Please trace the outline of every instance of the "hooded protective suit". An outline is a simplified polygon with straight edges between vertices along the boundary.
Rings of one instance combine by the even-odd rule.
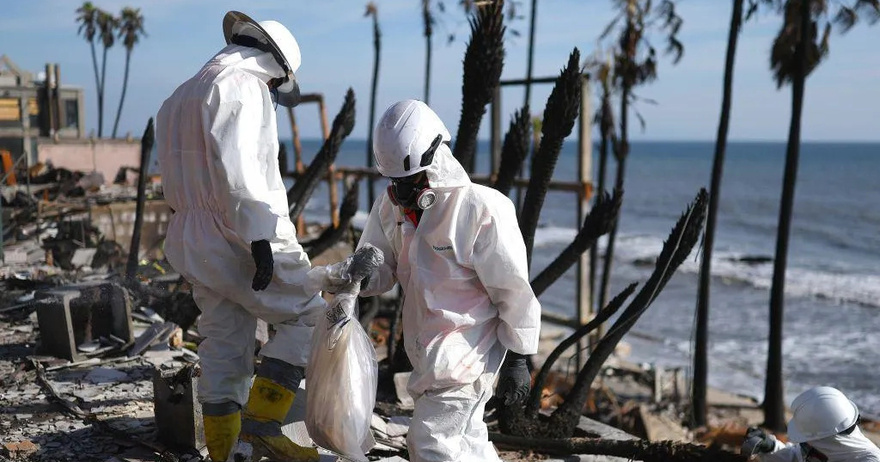
[[[791,405],[793,415],[787,425],[788,435],[791,443],[784,443],[756,428],[750,429],[743,444],[742,453],[756,453],[762,462],[880,462],[880,449],[872,442],[864,436],[858,427],[859,412],[857,406],[840,391],[833,387],[819,386],[804,391],[794,399]]]
[[[157,116],[158,154],[166,201],[174,211],[167,233],[165,251],[172,266],[193,284],[193,295],[202,312],[198,330],[205,338],[199,349],[203,372],[199,384],[199,400],[204,403],[231,401],[243,406],[248,398],[248,380],[253,373],[254,340],[257,317],[275,325],[277,335],[261,351],[262,355],[296,366],[305,366],[309,355],[309,341],[316,314],[324,307],[323,299],[302,287],[310,262],[295,237],[295,229],[288,216],[286,193],[277,165],[278,143],[276,116],[267,81],[285,74],[270,52],[229,44],[209,61],[196,75],[179,87],[163,105]],[[255,268],[250,251],[251,241],[270,240],[274,261],[274,278],[264,291],[256,292],[250,287]]]
[[[809,441],[809,445],[822,455],[818,455],[807,450],[799,444],[783,443],[777,440],[775,450],[770,453],[758,454],[758,459],[762,462],[880,462],[880,449],[863,434],[858,427],[848,434],[839,434],[817,440]]]
[[[437,198],[432,207],[422,212],[417,227],[385,193],[375,202],[358,245],[373,244],[384,253],[385,259],[362,292],[362,296],[382,294],[399,281],[404,291],[403,324],[405,348],[414,368],[407,388],[415,400],[414,414],[407,438],[412,461],[498,461],[498,455],[488,440],[486,427],[482,419],[485,404],[492,395],[492,387],[507,350],[522,354],[537,353],[540,324],[540,306],[529,284],[526,251],[517,223],[514,206],[507,197],[492,189],[473,183],[445,143],[436,148],[432,163],[423,169]],[[448,142],[449,133],[436,116],[422,102],[410,101],[393,105],[380,122],[374,146],[377,163],[384,175],[393,168],[380,153],[384,147],[382,124],[408,123],[394,120],[407,117],[408,111],[422,114],[422,121],[415,127],[416,139],[408,147],[414,153],[421,153],[439,133]],[[407,165],[418,165],[417,159]]]

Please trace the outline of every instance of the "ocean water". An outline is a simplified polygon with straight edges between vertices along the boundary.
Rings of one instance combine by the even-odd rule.
[[[783,362],[788,402],[805,389],[817,385],[836,386],[856,402],[865,415],[880,416],[880,335],[880,181],[880,144],[804,143],[801,152],[786,280]],[[728,145],[714,252],[710,316],[709,383],[716,387],[762,399],[767,352],[769,295],[773,262],[751,264],[740,262],[741,257],[774,257],[785,152],[785,143],[742,143]],[[611,296],[630,282],[645,282],[665,238],[686,205],[710,181],[713,143],[702,142],[635,142],[629,159],[611,285]],[[633,345],[631,360],[690,370],[699,263],[696,249],[624,340]],[[546,200],[535,241],[533,277],[569,244],[577,230],[574,196],[552,191]],[[572,269],[540,298],[545,310],[567,315],[575,315],[575,275]],[[365,166],[366,152],[364,140],[347,140],[342,147],[336,164]],[[565,144],[554,178],[573,181],[576,170],[576,142]],[[328,221],[327,190],[319,187],[305,212],[311,220]],[[482,143],[477,170],[488,171],[488,143]],[[319,150],[319,141],[303,142],[306,162]],[[377,182],[376,194],[383,193],[384,181]],[[613,178],[615,165],[612,160],[607,177]],[[362,189],[362,207],[366,207],[366,192]],[[599,249],[604,251],[605,239],[599,241]]]

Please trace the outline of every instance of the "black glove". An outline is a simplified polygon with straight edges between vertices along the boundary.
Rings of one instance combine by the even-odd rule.
[[[528,369],[526,357],[509,351],[508,355],[499,373],[499,380],[496,393],[499,399],[507,406],[523,404],[529,394],[530,389],[531,377]]]
[[[759,453],[768,453],[773,452],[776,446],[776,440],[774,436],[768,434],[762,430],[756,427],[749,427],[741,449],[741,454],[748,456]]]
[[[269,284],[272,278],[274,269],[274,261],[270,244],[268,240],[260,240],[251,243],[251,252],[256,266],[256,270],[252,284],[252,289],[256,291],[264,290]]]

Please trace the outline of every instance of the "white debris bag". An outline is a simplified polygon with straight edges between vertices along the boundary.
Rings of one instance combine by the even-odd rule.
[[[307,373],[306,425],[309,435],[316,444],[352,460],[367,461],[365,454],[376,444],[370,429],[375,402],[378,377],[378,365],[375,350],[369,337],[358,321],[357,312],[357,289],[355,284],[351,291],[338,293],[331,302],[325,316],[319,319],[313,333]]]

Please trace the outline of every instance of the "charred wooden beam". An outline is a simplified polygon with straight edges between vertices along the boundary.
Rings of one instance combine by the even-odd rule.
[[[307,253],[309,258],[313,259],[334,245],[340,240],[351,223],[351,221],[358,209],[359,195],[359,181],[354,181],[349,188],[344,197],[339,212],[340,220],[338,226],[329,225],[318,237],[308,242],[302,244]]]
[[[349,87],[343,105],[333,122],[330,134],[324,142],[320,150],[305,172],[296,182],[288,192],[288,203],[290,207],[290,218],[294,223],[304,209],[307,202],[319,182],[326,173],[329,166],[334,162],[343,141],[352,131],[355,121],[355,96],[353,90]]]
[[[673,441],[650,442],[645,440],[617,440],[579,437],[559,439],[534,438],[490,433],[488,439],[499,446],[514,449],[526,449],[547,454],[566,456],[577,454],[606,455],[649,462],[744,462],[748,459],[744,455],[728,452],[716,447]]]

